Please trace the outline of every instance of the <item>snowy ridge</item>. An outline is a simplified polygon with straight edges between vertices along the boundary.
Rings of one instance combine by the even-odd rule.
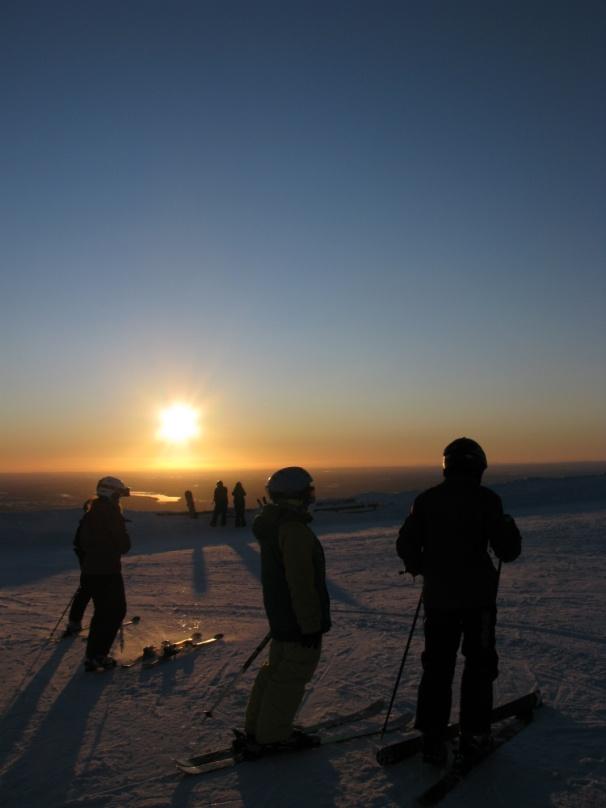
[[[520,512],[538,512],[555,507],[564,509],[593,504],[599,505],[606,501],[606,474],[565,477],[535,477],[523,478],[501,483],[486,483],[489,487],[501,496],[506,511],[513,513]],[[345,512],[356,508],[363,509],[366,505],[369,509],[382,508],[407,513],[414,499],[420,491],[415,489],[396,493],[374,492],[366,492],[344,500],[321,499],[316,510],[328,511],[332,510]]]

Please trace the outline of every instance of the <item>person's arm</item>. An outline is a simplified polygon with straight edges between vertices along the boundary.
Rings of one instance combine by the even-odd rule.
[[[304,524],[294,522],[283,525],[280,532],[280,546],[282,553],[286,579],[290,592],[292,604],[301,633],[305,635],[318,634],[322,628],[322,616],[320,598],[315,583],[315,569],[313,561],[314,548],[316,539],[311,531]]]
[[[411,511],[401,528],[396,543],[396,551],[399,557],[403,560],[406,572],[414,576],[422,574],[423,570],[422,564],[423,548],[421,519],[414,503]]]
[[[489,540],[490,545],[496,556],[502,561],[507,563],[513,561],[518,558],[521,552],[522,537],[514,519],[510,515],[501,513],[500,518],[491,525]]]

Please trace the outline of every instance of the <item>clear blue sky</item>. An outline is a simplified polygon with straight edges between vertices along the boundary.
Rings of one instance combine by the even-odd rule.
[[[219,2],[5,2],[0,11],[0,80],[3,124],[0,129],[2,274],[0,312],[3,469],[152,465],[158,458],[152,435],[158,408],[177,399],[202,407],[205,430],[192,458],[202,464],[306,462],[369,464],[430,462],[449,438],[468,433],[482,440],[497,461],[606,458],[606,230],[605,6],[603,2]]]

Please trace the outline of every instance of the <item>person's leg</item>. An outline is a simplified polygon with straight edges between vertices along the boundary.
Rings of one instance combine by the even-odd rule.
[[[257,714],[254,732],[257,742],[261,744],[277,743],[287,740],[292,734],[294,718],[303,698],[305,686],[311,679],[320,659],[321,648],[307,648],[296,642],[280,643],[279,655],[274,656],[273,665],[271,657]]]
[[[89,659],[106,656],[109,651],[126,613],[126,601],[122,575],[118,573],[113,575],[107,575],[89,576],[89,584],[95,609],[91,623],[87,645],[86,655]]]
[[[81,624],[86,608],[91,598],[91,594],[87,586],[85,574],[81,574],[80,579],[80,584],[75,594],[69,611],[68,620],[70,624]]]
[[[424,733],[439,734],[443,733],[449,723],[452,699],[452,684],[461,634],[461,620],[457,610],[450,611],[426,609],[424,621],[425,647],[422,656],[423,675],[419,687],[415,726]]]
[[[284,644],[272,639],[269,648],[269,654],[268,659],[261,667],[257,675],[248,701],[245,718],[245,730],[248,735],[255,736],[257,719],[261,706],[264,693],[272,671],[278,667],[283,657],[283,650]]]
[[[495,645],[496,608],[490,609],[473,609],[466,612],[463,621],[464,638],[461,651],[465,657],[465,664],[461,685],[460,723],[462,735],[480,735],[490,732],[490,719],[493,703],[493,681],[498,677],[498,656]]]

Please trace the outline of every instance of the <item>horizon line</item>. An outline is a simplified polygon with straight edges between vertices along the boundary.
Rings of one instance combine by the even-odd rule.
[[[218,466],[174,468],[163,469],[135,467],[125,468],[118,472],[121,474],[190,474],[212,472],[248,471],[255,472],[263,472],[285,467],[275,465],[243,466]],[[436,463],[402,464],[386,464],[354,465],[338,464],[333,466],[322,464],[306,463],[306,467],[315,468],[316,472],[345,470],[352,471],[399,470],[441,470],[441,465]],[[565,465],[606,465],[606,458],[595,460],[573,460],[497,461],[490,463],[487,470],[497,467],[510,467]],[[31,470],[0,470],[0,475],[70,474],[87,475],[107,474],[107,469],[94,469],[54,470],[46,468]]]

